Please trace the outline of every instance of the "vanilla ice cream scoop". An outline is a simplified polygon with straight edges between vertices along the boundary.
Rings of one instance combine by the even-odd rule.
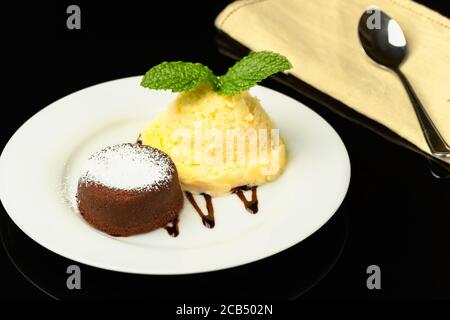
[[[169,155],[176,165],[182,187],[186,190],[196,193],[205,193],[215,196],[226,194],[233,188],[246,185],[251,186],[260,185],[277,178],[281,173],[286,164],[286,147],[279,135],[279,130],[274,127],[269,117],[262,107],[258,99],[251,95],[246,91],[230,96],[218,94],[209,84],[204,84],[192,91],[180,93],[165,112],[161,114],[141,132],[141,139],[143,144],[160,149]]]

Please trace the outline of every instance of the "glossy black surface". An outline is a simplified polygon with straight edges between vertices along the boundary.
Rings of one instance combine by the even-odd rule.
[[[78,264],[82,271],[82,290],[72,292],[66,288],[66,268],[73,263],[44,249],[25,236],[9,219],[3,209],[0,213],[2,242],[6,249],[0,250],[1,281],[0,297],[48,299],[52,296],[62,298],[137,297],[152,298],[176,297],[183,298],[242,297],[319,299],[324,298],[344,299],[349,298],[379,299],[384,298],[450,298],[450,180],[436,178],[431,174],[428,159],[391,133],[363,119],[356,120],[350,115],[336,113],[331,99],[315,94],[310,90],[299,90],[299,84],[266,80],[263,84],[293,97],[309,106],[327,120],[341,136],[348,150],[352,166],[352,176],[347,197],[335,216],[328,224],[306,241],[274,257],[242,267],[200,275],[169,277],[145,277],[105,271]],[[6,56],[8,86],[4,93],[1,139],[2,147],[18,127],[36,112],[52,102],[72,92],[103,81],[141,74],[151,66],[164,60],[182,60],[203,62],[220,75],[234,62],[217,51],[216,34],[213,19],[228,1],[193,2],[163,2],[157,9],[149,3],[82,2],[82,31],[70,31],[65,28],[66,8],[72,3],[61,1],[56,4],[38,2],[22,8],[19,4],[5,10],[6,28],[4,52]],[[366,286],[366,267],[372,264],[380,265],[382,275],[382,290],[369,291]],[[419,1],[449,16],[449,12],[444,1]]]

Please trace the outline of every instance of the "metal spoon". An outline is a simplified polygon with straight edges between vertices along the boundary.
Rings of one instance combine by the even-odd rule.
[[[399,67],[405,59],[407,52],[407,45],[403,32],[397,22],[377,8],[369,8],[360,18],[358,26],[358,33],[360,42],[366,53],[374,62],[393,71],[397,74],[404,86],[408,94],[413,106],[423,132],[425,138],[432,153],[436,157],[450,157],[450,148],[441,135],[423,106],[406,77],[401,71]]]

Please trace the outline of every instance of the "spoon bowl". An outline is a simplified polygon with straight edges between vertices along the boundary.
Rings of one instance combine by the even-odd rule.
[[[397,22],[381,11],[377,9],[374,9],[364,12],[359,21],[358,30],[358,34],[360,42],[365,52],[374,62],[390,69],[398,68],[405,59],[407,54],[407,45],[403,32]]]

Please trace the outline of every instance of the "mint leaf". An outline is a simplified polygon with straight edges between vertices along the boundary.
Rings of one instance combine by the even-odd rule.
[[[291,64],[286,57],[276,53],[267,51],[261,51],[259,52],[253,52],[239,61],[227,71],[227,73],[219,78],[218,87],[218,93],[226,95],[233,95],[243,91],[247,90],[269,76],[276,73],[292,68]]]
[[[180,61],[176,62],[164,62],[153,67],[146,73],[141,82],[141,86],[152,89],[161,89],[170,90],[173,92],[190,91],[194,89],[204,82],[209,82],[215,89],[217,85],[217,78],[209,68],[199,63],[183,62]]]

